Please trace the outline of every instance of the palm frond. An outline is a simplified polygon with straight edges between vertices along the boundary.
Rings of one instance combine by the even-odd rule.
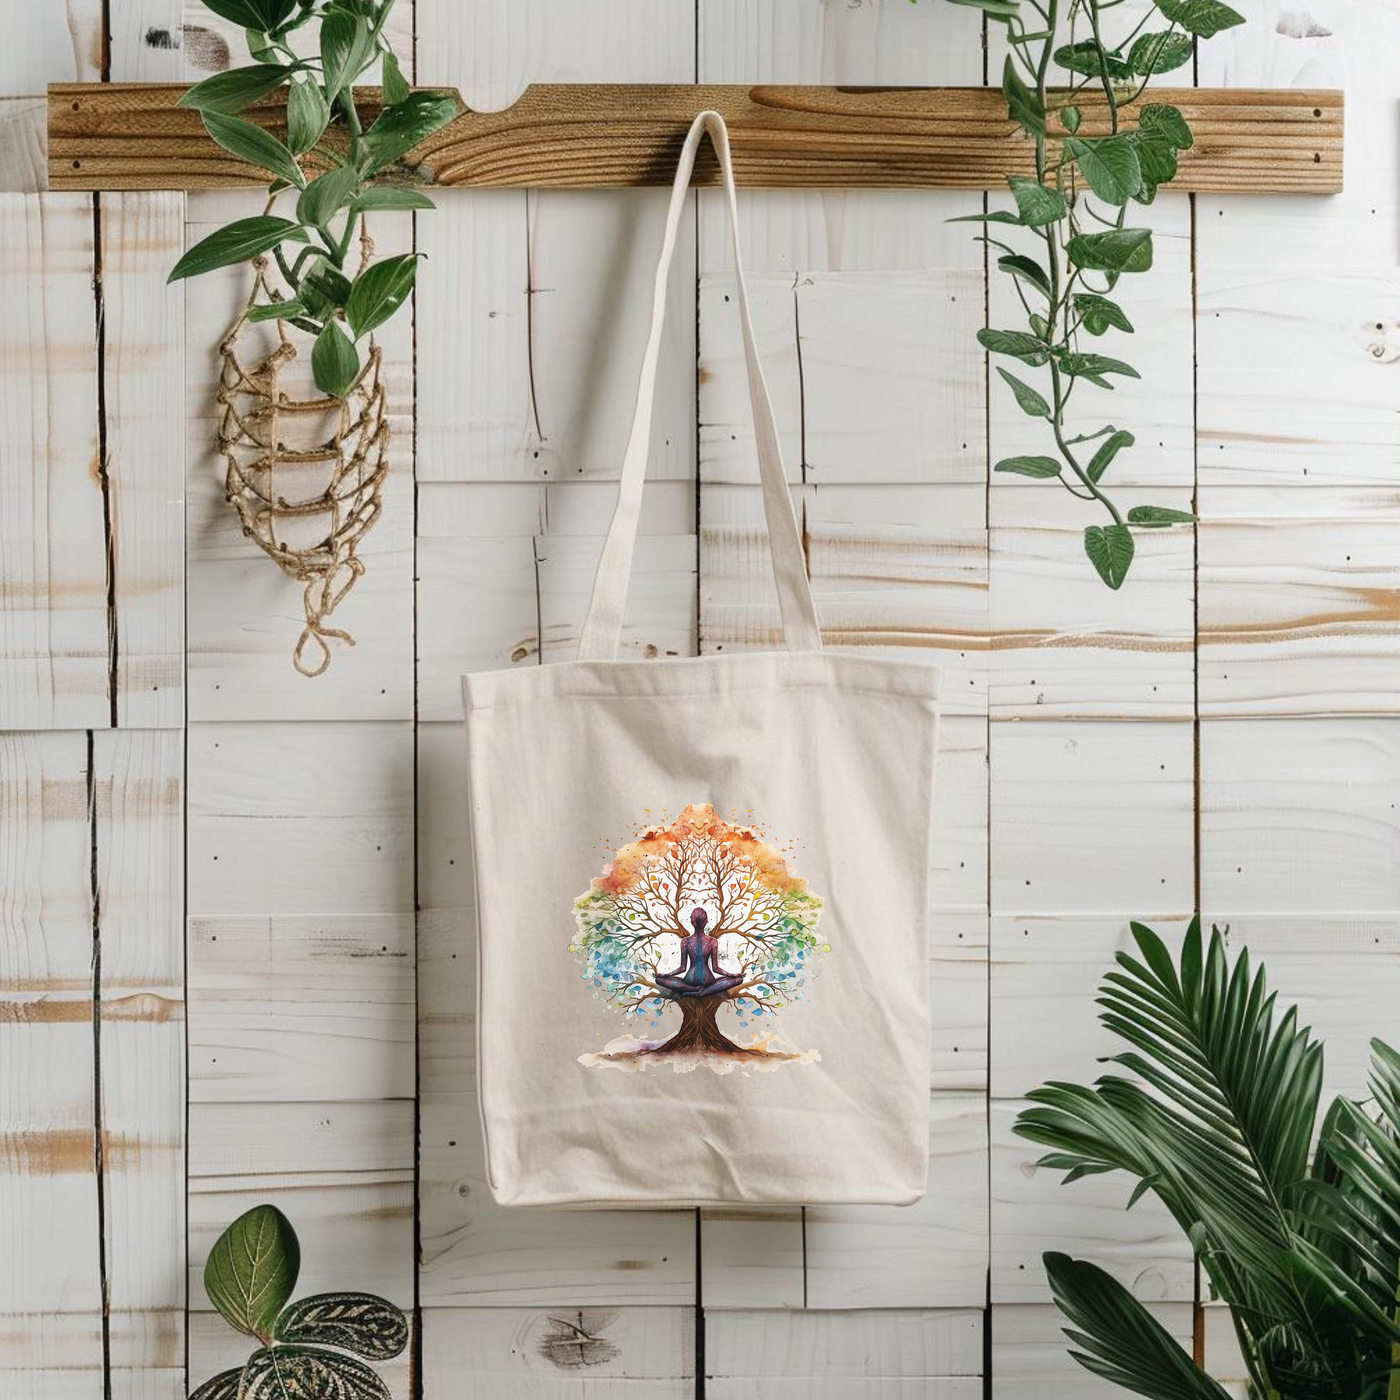
[[[1050,1252],[1043,1257],[1055,1302],[1072,1325],[1064,1331],[1074,1345],[1070,1355],[1089,1371],[1121,1387],[1154,1400],[1229,1400],[1228,1392],[1202,1370],[1136,1298],[1115,1278],[1091,1263]]]

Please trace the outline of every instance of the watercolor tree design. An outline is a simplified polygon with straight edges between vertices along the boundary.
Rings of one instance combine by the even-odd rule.
[[[781,1012],[803,997],[828,946],[816,934],[824,903],[795,872],[784,851],[765,838],[760,826],[720,817],[709,804],[691,804],[678,815],[643,827],[609,856],[600,875],[575,902],[577,931],[570,945],[596,998],[621,1014],[629,1033],[598,1052],[578,1057],[583,1064],[638,1070],[663,1060],[682,1073],[703,1064],[720,1074],[745,1066],[772,1070],[784,1063],[818,1061],[818,1052],[779,1049],[774,1021]],[[654,1038],[636,1032],[657,1029],[680,1013],[680,1025],[670,1037]],[[747,1044],[731,1038],[752,1028]]]

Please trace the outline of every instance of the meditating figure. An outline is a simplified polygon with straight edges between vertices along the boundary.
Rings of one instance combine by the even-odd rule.
[[[656,984],[674,997],[690,997],[718,995],[740,984],[741,976],[723,972],[719,965],[719,939],[705,933],[708,917],[704,908],[695,908],[691,915],[692,934],[681,937],[681,963],[674,972],[657,974]]]

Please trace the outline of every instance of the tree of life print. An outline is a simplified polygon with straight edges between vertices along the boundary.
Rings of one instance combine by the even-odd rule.
[[[621,1013],[628,1033],[598,1052],[579,1056],[581,1064],[640,1070],[655,1062],[668,1062],[677,1073],[703,1065],[722,1075],[742,1066],[773,1070],[783,1063],[818,1061],[817,1051],[796,1052],[780,1049],[773,1023],[780,1012],[802,998],[829,946],[816,935],[823,902],[796,873],[782,850],[763,838],[761,827],[721,818],[709,804],[692,804],[675,816],[641,828],[605,862],[602,873],[575,902],[577,931],[571,945],[595,998]],[[650,1037],[645,1032],[675,1027],[675,1010],[681,1018],[673,1034]],[[747,1042],[730,1038],[751,1029]]]

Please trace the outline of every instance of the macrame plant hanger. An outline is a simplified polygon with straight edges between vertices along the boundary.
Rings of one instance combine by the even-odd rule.
[[[241,363],[239,349],[252,307],[281,299],[270,280],[268,259],[261,257],[253,261],[254,284],[244,310],[220,344],[221,371],[216,397],[221,412],[217,445],[226,462],[225,495],[240,517],[243,532],[303,588],[304,626],[293,653],[293,664],[305,677],[321,676],[330,665],[332,639],[354,646],[350,632],[328,625],[328,619],[366,571],[358,546],[382,514],[389,431],[381,347],[372,340],[359,374],[344,397],[294,397],[283,389],[283,373],[298,360],[298,350],[281,319],[275,321],[278,344],[251,367]],[[373,244],[361,225],[361,269],[372,260]]]

